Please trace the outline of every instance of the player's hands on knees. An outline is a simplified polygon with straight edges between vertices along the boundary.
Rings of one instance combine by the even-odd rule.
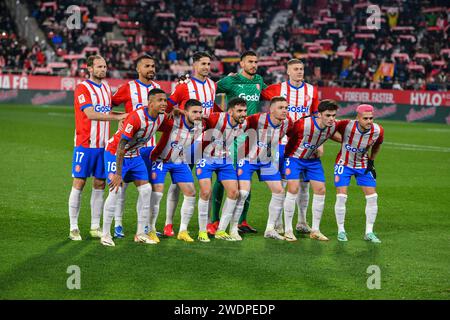
[[[367,174],[369,172],[371,172],[374,179],[376,179],[376,173],[374,164],[374,160],[368,160],[368,165],[364,173]]]
[[[115,174],[114,173],[109,184],[110,192],[117,192],[122,185],[122,179],[121,175]]]

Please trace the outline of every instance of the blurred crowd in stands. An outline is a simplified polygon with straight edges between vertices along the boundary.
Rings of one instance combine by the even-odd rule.
[[[104,56],[108,63],[110,77],[134,78],[134,60],[142,53],[152,54],[157,60],[158,80],[171,80],[190,71],[190,59],[194,51],[208,51],[215,56],[212,66],[212,78],[216,80],[224,74],[238,71],[239,53],[251,49],[260,55],[259,72],[269,84],[285,79],[285,63],[294,56],[305,61],[307,82],[323,86],[330,86],[406,90],[448,90],[450,49],[448,41],[450,13],[448,1],[394,0],[370,2],[378,6],[379,14],[367,11],[368,1],[310,0],[298,1],[246,0],[214,0],[206,2],[201,0],[171,1],[147,0],[89,0],[27,1],[30,17],[35,19],[46,37],[37,41],[30,48],[18,35],[16,24],[4,1],[0,0],[0,41],[0,66],[3,73],[52,74],[67,76],[86,76],[85,63],[87,55],[98,53]],[[71,5],[78,5],[79,28],[70,29],[66,22],[73,11],[67,12]],[[287,21],[276,18],[283,14],[287,17]]]

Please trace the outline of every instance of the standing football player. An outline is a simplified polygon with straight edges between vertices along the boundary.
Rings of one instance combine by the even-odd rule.
[[[155,88],[160,88],[160,85],[154,81],[156,73],[155,59],[148,55],[142,55],[136,59],[136,70],[138,74],[138,79],[133,80],[123,84],[113,96],[112,99],[112,105],[117,106],[123,103],[127,114],[141,107],[148,106],[148,95],[149,91]],[[125,200],[125,195],[128,184],[124,183],[121,194],[119,194],[119,198],[114,220],[115,221],[114,236],[118,238],[124,238],[124,233],[122,223]],[[153,135],[145,146],[139,150],[141,156],[147,168],[148,174],[151,175],[151,169],[150,154],[155,145],[155,138]]]
[[[304,65],[302,61],[298,59],[290,59],[287,64],[287,69],[288,81],[270,85],[261,92],[261,97],[267,101],[276,96],[282,96],[286,98],[289,104],[288,111],[288,115],[294,122],[303,117],[316,114],[318,110],[318,90],[313,85],[309,84],[304,81]],[[298,208],[298,222],[296,226],[296,230],[302,233],[310,233],[311,229],[307,222],[306,215],[309,203],[309,182],[305,177],[301,177],[299,192],[296,201]],[[284,173],[284,151],[287,141],[287,137],[284,137],[280,146],[279,155],[280,153],[280,171],[283,176]],[[282,228],[282,220],[276,228],[279,232]],[[321,153],[321,147],[316,152]]]
[[[310,182],[314,193],[312,206],[313,218],[312,229],[310,233],[310,238],[327,242],[328,238],[321,233],[319,227],[325,204],[325,176],[321,161],[320,156],[317,152],[318,148],[328,139],[333,137],[336,130],[335,123],[335,119],[338,106],[336,102],[331,100],[323,100],[319,103],[318,110],[318,115],[297,120],[294,124],[293,129],[288,132],[289,139],[285,151],[285,173],[287,181],[287,192],[284,204],[285,230],[285,238],[289,241],[295,241],[297,240],[292,231],[292,220],[295,210],[295,206],[300,186],[300,178],[301,174]]]
[[[167,112],[171,112],[172,108],[184,109],[184,104],[190,99],[195,99],[201,102],[203,115],[204,117],[208,117],[211,112],[219,112],[223,111],[215,104],[216,83],[208,77],[211,69],[211,56],[206,52],[196,52],[193,56],[193,74],[187,82],[178,84],[174,92],[168,99],[168,107]],[[164,230],[164,235],[170,237],[175,235],[173,228],[173,218],[178,202],[180,189],[176,183],[173,183],[169,188],[167,197],[166,214],[166,220]]]
[[[252,115],[260,111],[260,99],[261,91],[267,87],[261,76],[257,74],[258,58],[256,53],[252,51],[247,51],[242,54],[240,58],[240,66],[242,70],[240,73],[223,77],[217,84],[217,93],[224,93],[228,101],[238,97],[244,99],[247,103],[247,114]],[[224,190],[223,185],[216,181],[213,188],[212,205],[212,211],[211,224],[208,225],[208,232],[214,234],[219,224],[219,219],[220,211]],[[250,202],[250,195],[249,193],[239,223],[239,231],[243,233],[254,233],[258,231],[247,223],[247,218]],[[234,153],[234,161],[237,162],[237,152],[238,146],[246,140],[244,135],[237,139],[233,149]]]
[[[140,155],[139,151],[147,143],[160,127],[168,118],[164,113],[167,103],[167,97],[165,93],[162,89],[156,88],[150,91],[148,95],[148,107],[139,108],[129,114],[123,125],[109,141],[105,151],[105,170],[107,174],[109,186],[109,194],[105,202],[103,214],[103,231],[101,239],[101,244],[108,246],[115,246],[110,233],[111,225],[118,203],[118,199],[121,192],[123,182],[127,183],[134,182],[137,188],[138,194],[137,207],[137,231],[133,241],[150,244],[156,244],[157,242],[149,237],[144,231],[149,219],[152,189],[149,183],[148,173],[144,161]]]
[[[106,76],[107,64],[103,57],[96,55],[87,58],[87,67],[89,74],[89,79],[78,84],[75,89],[74,98],[75,120],[75,144],[72,167],[73,182],[68,204],[69,209],[70,227],[69,239],[78,241],[82,240],[78,225],[78,220],[80,208],[82,191],[88,177],[94,176],[91,197],[91,225],[90,236],[97,238],[101,237],[100,219],[103,206],[103,197],[105,185],[105,174],[103,162],[105,145],[109,138],[110,126],[109,121],[115,120],[119,121],[124,119],[127,115],[123,113],[111,112],[111,90],[107,82],[103,80]]]
[[[335,214],[338,227],[338,241],[348,241],[347,234],[344,227],[346,209],[347,191],[352,175],[356,178],[357,185],[361,187],[366,199],[366,205],[365,209],[366,221],[365,240],[375,243],[381,242],[373,231],[374,224],[377,216],[378,208],[377,202],[378,196],[376,192],[376,173],[374,163],[375,159],[379,152],[384,138],[384,130],[381,125],[374,123],[374,109],[372,105],[362,104],[357,107],[357,116],[355,120],[342,120],[337,123],[337,131],[341,133],[342,137],[341,149],[337,156],[334,170],[336,193]]]

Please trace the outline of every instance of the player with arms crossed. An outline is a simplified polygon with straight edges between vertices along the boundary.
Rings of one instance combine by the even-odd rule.
[[[105,145],[109,137],[110,125],[109,121],[116,120],[121,121],[128,115],[111,111],[111,89],[105,80],[107,68],[106,62],[101,56],[95,55],[87,58],[87,67],[90,77],[76,86],[74,97],[75,119],[75,144],[72,169],[73,182],[69,200],[70,233],[68,237],[72,240],[82,240],[78,225],[78,219],[81,202],[81,194],[88,177],[94,176],[91,198],[91,236],[97,238],[101,237],[100,221],[103,204],[103,197],[105,185],[105,174],[103,162]]]
[[[148,95],[149,91],[155,88],[160,88],[159,84],[153,81],[156,73],[155,60],[154,58],[148,55],[142,55],[136,59],[136,70],[138,74],[138,79],[133,80],[123,84],[113,96],[112,99],[112,105],[117,106],[123,103],[127,113],[130,113],[138,108],[148,106]],[[128,184],[124,182],[121,195],[120,193],[114,220],[115,221],[114,236],[118,238],[124,238],[124,233],[122,223],[123,213],[125,201],[125,195]],[[151,169],[150,154],[155,145],[155,136],[152,136],[145,146],[139,150],[141,156],[147,168],[148,174],[150,177]]]
[[[347,191],[352,176],[355,176],[357,183],[365,194],[366,202],[365,212],[366,220],[365,240],[375,243],[381,242],[372,230],[375,222],[378,210],[377,200],[378,196],[376,192],[376,174],[374,165],[374,161],[380,150],[384,137],[384,129],[373,121],[374,108],[371,105],[364,104],[357,106],[357,116],[355,120],[342,120],[337,123],[337,131],[341,133],[342,137],[341,149],[336,159],[336,163],[334,171],[335,179],[336,194],[335,212],[338,229],[338,241],[348,241],[344,226],[346,209]]]
[[[256,53],[252,51],[247,51],[242,54],[240,58],[240,66],[242,70],[240,73],[223,77],[217,84],[217,93],[224,93],[228,101],[236,97],[243,98],[247,103],[247,114],[250,115],[260,112],[260,99],[261,91],[267,87],[261,76],[257,74],[258,58]],[[222,185],[216,181],[214,185],[212,201],[212,212],[211,223],[208,227],[208,231],[213,235],[219,224],[219,216],[224,190]],[[250,194],[248,195],[239,223],[239,230],[244,233],[250,232],[254,233],[258,231],[247,223],[247,216],[249,208]],[[237,152],[238,146],[244,142],[246,136],[241,136],[236,142],[234,146],[234,160],[237,161]]]
[[[219,222],[218,228],[215,232],[215,238],[230,241],[241,240],[237,232],[228,234],[226,230],[234,214],[239,192],[236,171],[233,165],[230,149],[233,148],[235,138],[242,134],[242,125],[246,119],[247,104],[245,100],[241,98],[235,98],[228,102],[227,112],[217,113],[213,113],[203,121],[203,129],[207,131],[203,134],[202,156],[203,158],[198,161],[196,167],[196,173],[200,188],[200,195],[198,203],[199,219],[199,238],[208,239],[207,228],[209,204],[211,196],[212,174],[216,172],[218,182],[222,184],[227,193],[227,197],[223,208],[223,212]]]
[[[140,155],[139,151],[155,134],[163,123],[169,119],[164,113],[167,103],[167,98],[165,93],[162,89],[156,88],[150,91],[148,95],[148,107],[141,107],[129,114],[124,123],[122,128],[109,140],[105,153],[105,168],[107,172],[109,187],[109,194],[105,202],[103,214],[103,233],[101,239],[101,244],[108,246],[115,246],[110,233],[111,225],[116,209],[123,182],[127,183],[134,182],[137,188],[138,194],[137,207],[137,231],[133,241],[151,244],[156,244],[157,242],[149,237],[145,232],[145,227],[149,220],[152,188],[149,182],[147,169],[143,160]]]
[[[300,118],[316,114],[318,111],[318,90],[313,85],[309,84],[304,81],[304,65],[302,61],[298,59],[290,59],[287,64],[287,73],[289,80],[281,83],[270,85],[262,91],[261,95],[263,99],[268,100],[276,96],[281,96],[285,97],[289,104],[288,111],[288,116],[294,121],[300,120]],[[310,233],[311,229],[307,222],[306,215],[309,203],[309,189],[310,185],[308,180],[305,180],[303,176],[300,181],[300,186],[298,195],[296,201],[298,208],[298,222],[296,226],[296,230],[302,233]],[[280,171],[283,175],[284,169],[284,152],[288,137],[284,137],[280,146]],[[278,221],[279,226],[275,229],[281,229],[282,221]],[[321,153],[323,148],[319,148],[317,152]]]
[[[148,235],[153,239],[159,242],[156,232],[156,223],[159,212],[160,201],[163,195],[165,177],[168,171],[171,175],[172,182],[178,185],[184,196],[183,203],[181,209],[181,222],[179,232],[177,238],[187,242],[194,242],[187,231],[189,222],[195,210],[196,194],[192,172],[189,165],[191,163],[190,158],[191,147],[196,138],[201,136],[202,130],[202,103],[194,99],[189,99],[184,105],[184,110],[183,114],[175,116],[163,124],[160,129],[163,133],[157,145],[151,154],[152,166],[151,182],[153,189],[151,203],[151,211]],[[209,241],[209,238],[198,238],[202,241]]]
[[[173,107],[183,110],[186,102],[190,99],[194,99],[201,102],[203,114],[204,117],[208,117],[211,112],[223,112],[215,103],[216,83],[208,77],[211,67],[211,56],[206,52],[196,52],[193,56],[193,76],[185,83],[178,84],[174,92],[168,99],[168,106],[167,113],[171,112]],[[166,220],[164,230],[164,235],[170,237],[175,235],[173,228],[173,217],[178,204],[179,195],[180,189],[176,183],[172,183],[168,190],[166,210]]]
[[[318,148],[328,139],[331,138],[341,142],[340,137],[334,137],[336,130],[335,119],[338,106],[336,102],[331,100],[324,100],[319,103],[318,110],[318,115],[300,119],[295,122],[293,128],[287,134],[289,138],[285,151],[285,173],[287,181],[287,192],[284,204],[285,230],[285,237],[287,241],[296,241],[292,228],[292,221],[295,210],[295,206],[300,184],[300,179],[301,173],[310,182],[314,193],[312,206],[313,218],[312,229],[310,233],[310,238],[325,241],[329,239],[319,231],[321,218],[323,213],[325,201],[325,179],[324,172],[320,158],[317,152]]]
[[[269,211],[268,220],[264,236],[266,238],[273,238],[279,240],[284,240],[284,237],[279,234],[275,229],[275,225],[282,212],[284,200],[284,190],[281,183],[281,175],[279,171],[279,154],[278,156],[279,143],[286,133],[292,127],[293,123],[287,116],[288,103],[284,97],[273,97],[270,102],[270,112],[266,113],[259,113],[247,117],[245,130],[248,132],[248,139],[245,144],[245,151],[240,153],[237,169],[237,173],[239,182],[239,191],[240,195],[231,227],[231,233],[237,232],[239,218],[251,189],[252,174],[256,171],[259,177],[259,180],[265,182],[271,191],[272,195],[268,210]],[[242,159],[241,154],[245,156]]]

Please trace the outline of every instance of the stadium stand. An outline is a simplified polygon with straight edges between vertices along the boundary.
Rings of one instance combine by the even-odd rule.
[[[30,12],[46,35],[47,41],[57,53],[55,58],[49,56],[38,42],[31,48],[24,47],[14,33],[14,24],[10,16],[3,16],[1,22],[2,51],[0,51],[0,63],[6,72],[84,76],[85,56],[98,52],[107,58],[110,77],[123,78],[133,77],[133,60],[145,51],[158,59],[158,80],[172,80],[189,71],[189,59],[194,51],[203,50],[213,53],[216,58],[212,70],[212,78],[217,79],[224,73],[235,72],[239,53],[249,49],[257,51],[260,55],[259,72],[269,84],[283,79],[285,71],[284,63],[293,56],[305,60],[308,82],[322,86],[354,87],[378,89],[448,90],[448,65],[450,53],[448,42],[450,12],[447,1],[394,0],[386,1],[371,1],[381,9],[381,18],[376,20],[381,28],[373,30],[368,24],[367,2],[326,0],[314,1],[274,1],[266,0],[220,1],[216,0],[207,2],[197,0],[168,2],[162,1],[113,0],[93,1],[58,0],[54,1],[28,1]],[[82,21],[81,30],[69,30],[65,23],[67,19],[66,8],[77,3],[81,9]]]

